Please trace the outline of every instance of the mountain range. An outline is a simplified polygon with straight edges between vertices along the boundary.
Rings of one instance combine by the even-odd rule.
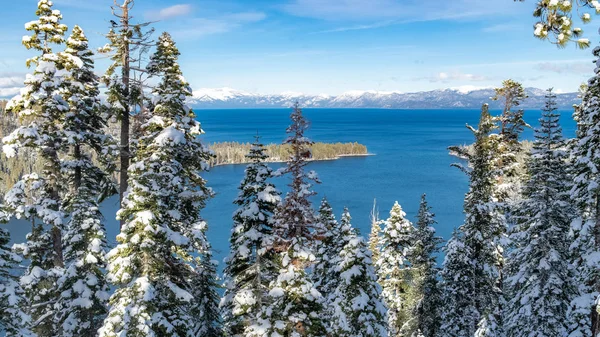
[[[309,95],[291,92],[287,92],[279,94],[256,94],[228,88],[204,89],[195,90],[192,98],[188,99],[188,103],[194,108],[202,109],[255,108],[288,108],[297,101],[301,107],[310,108],[378,108],[401,109],[433,109],[458,108],[479,109],[483,103],[489,103],[491,108],[500,108],[501,102],[490,100],[494,93],[494,89],[472,89],[458,88],[409,93],[372,91],[350,91],[336,96],[324,95]],[[542,109],[547,91],[535,88],[525,88],[528,97],[519,107],[531,109]],[[559,108],[568,109],[579,102],[578,93],[559,93],[556,100]]]

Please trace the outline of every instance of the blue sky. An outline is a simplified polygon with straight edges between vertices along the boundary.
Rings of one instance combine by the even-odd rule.
[[[179,46],[184,74],[194,89],[228,87],[251,92],[264,93],[296,92],[334,95],[351,90],[366,90],[410,92],[455,87],[497,87],[503,79],[511,78],[521,81],[527,86],[543,88],[552,87],[560,91],[574,91],[593,74],[591,50],[578,50],[573,46],[563,49],[535,39],[532,33],[534,0],[521,3],[510,0],[287,0],[167,0],[138,0],[132,14],[139,20],[156,20],[157,35],[162,31],[170,31]],[[26,72],[25,59],[32,55],[19,42],[25,33],[24,23],[35,19],[36,0],[12,0],[10,15],[4,15],[0,25],[3,33],[0,37],[0,97],[12,94]],[[54,0],[55,8],[62,11],[67,26],[79,25],[85,30],[94,48],[106,43],[103,34],[108,30],[112,0]],[[594,46],[598,41],[596,23],[584,27]],[[99,73],[105,69],[107,60],[97,60]]]

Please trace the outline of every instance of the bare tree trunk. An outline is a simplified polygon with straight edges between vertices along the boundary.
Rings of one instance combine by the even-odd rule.
[[[123,108],[121,119],[120,142],[120,170],[119,193],[119,200],[122,207],[124,195],[128,187],[128,169],[130,161],[130,150],[129,146],[130,134],[130,114],[129,110],[130,96],[130,52],[129,43],[124,41],[124,49],[122,57],[122,80],[124,88],[125,99],[126,103]],[[129,4],[130,0],[125,0],[123,6],[121,7],[122,11],[121,23],[125,31],[129,31]],[[124,220],[120,220],[120,227],[124,225]]]

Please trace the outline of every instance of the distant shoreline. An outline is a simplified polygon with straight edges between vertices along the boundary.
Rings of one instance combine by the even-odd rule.
[[[344,154],[338,155],[334,158],[311,159],[307,160],[309,162],[330,161],[333,161],[345,158],[352,157],[363,157],[374,156],[377,154],[368,153],[366,154]],[[210,166],[213,167],[224,166],[231,165],[244,165],[249,163],[251,162],[243,162],[241,163],[221,163]],[[277,159],[279,160],[267,160],[264,162],[269,163],[284,163],[287,161],[285,160],[281,160]]]

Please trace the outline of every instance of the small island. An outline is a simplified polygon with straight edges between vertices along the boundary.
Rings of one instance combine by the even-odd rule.
[[[370,155],[365,145],[356,142],[340,143],[328,143],[318,142],[312,145],[311,150],[312,154],[311,161],[334,160],[344,157],[357,156],[366,156]],[[249,163],[249,159],[245,156],[249,153],[252,143],[224,142],[219,143],[214,143],[209,146],[215,153],[214,159],[210,161],[211,166]],[[272,144],[265,145],[266,152],[269,156],[266,162],[285,162],[289,156],[290,150],[290,145]]]

